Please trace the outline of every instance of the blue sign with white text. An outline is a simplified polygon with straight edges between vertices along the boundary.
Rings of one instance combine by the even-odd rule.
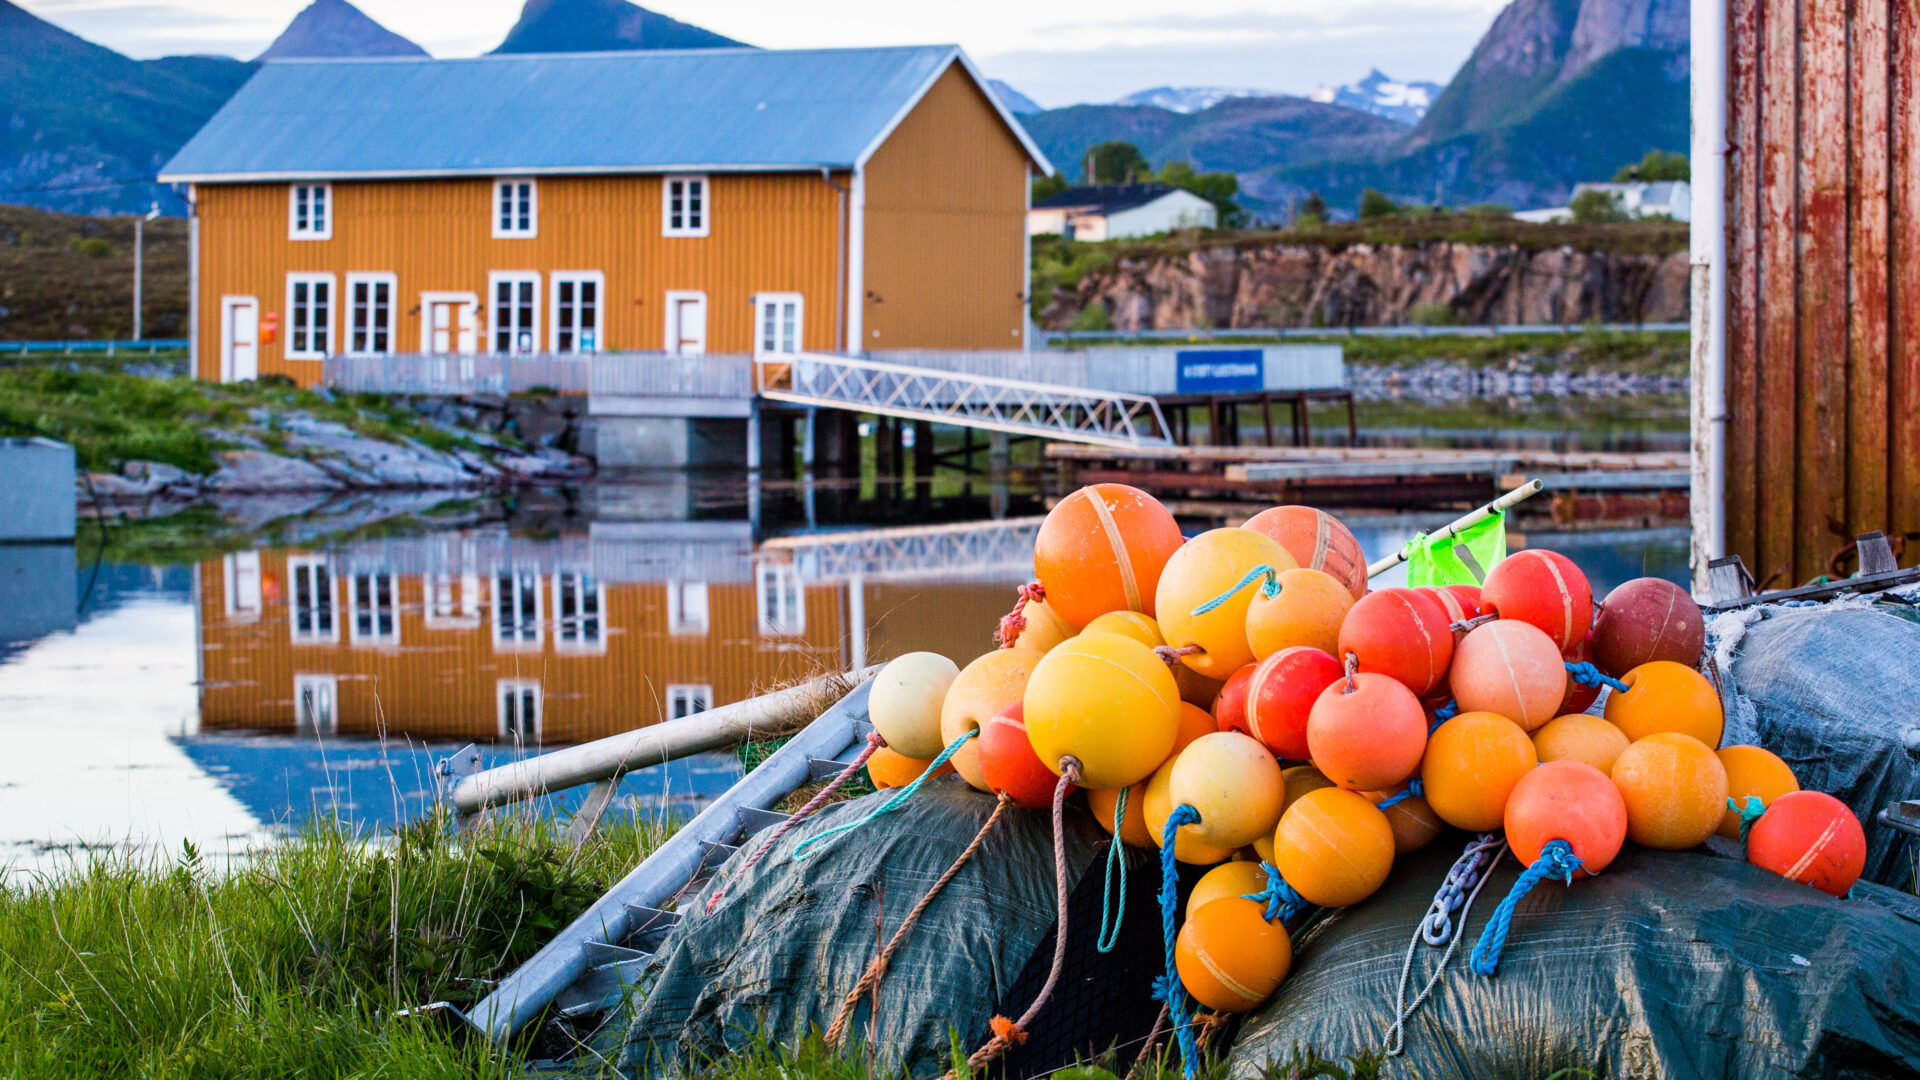
[[[1264,389],[1264,351],[1258,348],[1238,350],[1184,350],[1176,353],[1176,393],[1224,393],[1257,392]]]

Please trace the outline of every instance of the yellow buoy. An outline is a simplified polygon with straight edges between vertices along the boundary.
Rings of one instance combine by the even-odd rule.
[[[1778,797],[1800,790],[1797,780],[1789,766],[1777,756],[1758,746],[1741,745],[1722,748],[1716,752],[1728,776],[1728,798],[1744,808],[1747,796],[1758,797],[1763,806],[1770,806]],[[1740,838],[1740,812],[1728,808],[1717,831],[1721,836],[1736,840]]]
[[[1183,656],[1183,662],[1202,674],[1222,681],[1255,658],[1246,638],[1247,609],[1261,588],[1262,581],[1251,582],[1214,607],[1199,614],[1194,613],[1239,585],[1248,573],[1263,565],[1279,572],[1298,565],[1280,544],[1259,532],[1240,528],[1221,528],[1195,536],[1173,554],[1160,575],[1154,610],[1167,644],[1176,648],[1198,645],[1202,651]]]
[[[1250,1011],[1270,997],[1287,975],[1292,959],[1290,940],[1285,928],[1266,921],[1261,904],[1239,897],[1226,897],[1195,909],[1182,926],[1175,944],[1176,972],[1184,989],[1202,1004],[1217,1012],[1230,1013]]]
[[[1114,634],[1082,634],[1044,655],[1031,674],[1024,695],[1024,714],[1030,739],[1041,761],[1057,773],[1063,756],[1080,760],[1083,787],[1112,789],[1129,786],[1148,777],[1171,753],[1178,729],[1180,699],[1174,675],[1153,651],[1136,640]]]
[[[941,737],[941,712],[947,691],[960,673],[957,665],[945,656],[929,652],[911,652],[890,661],[874,679],[869,694],[869,719],[890,748],[909,758],[934,759],[947,744]]]
[[[1245,896],[1262,892],[1267,886],[1266,872],[1258,862],[1241,861],[1237,859],[1222,864],[1206,872],[1195,884],[1187,899],[1184,913],[1188,917],[1211,901],[1222,898]]]
[[[1634,742],[1616,760],[1610,775],[1627,808],[1627,836],[1643,846],[1665,850],[1683,850],[1697,846],[1719,829],[1726,811],[1727,773],[1714,751],[1692,736],[1675,732],[1657,732]]]
[[[1538,761],[1573,760],[1585,762],[1605,774],[1609,774],[1614,762],[1631,742],[1619,727],[1602,717],[1584,713],[1575,713],[1556,718],[1532,733]]]
[[[1096,617],[1082,629],[1082,633],[1115,633],[1134,638],[1150,648],[1166,644],[1155,618],[1136,611],[1111,611]]]
[[[1259,586],[1252,587],[1253,596],[1246,611],[1245,627],[1248,644],[1257,659],[1263,659],[1291,646],[1308,646],[1337,656],[1340,625],[1355,601],[1345,586],[1331,575],[1319,570],[1299,568],[1281,571],[1275,578],[1280,591],[1269,599]]]
[[[1450,825],[1473,833],[1500,829],[1507,801],[1515,785],[1539,763],[1534,745],[1519,724],[1503,715],[1490,712],[1466,712],[1440,725],[1429,738],[1420,771],[1426,800],[1438,816]]]
[[[1025,622],[1024,628],[1014,640],[1014,648],[1030,650],[1038,654],[1044,654],[1062,642],[1074,636],[1077,631],[1044,600],[1026,602],[1021,612]]]
[[[1273,830],[1283,810],[1284,782],[1279,764],[1258,741],[1238,732],[1215,732],[1196,739],[1176,756],[1168,785],[1171,805],[1191,804],[1199,813],[1201,821],[1192,827],[1201,841],[1213,847],[1238,848]]]
[[[1274,864],[1291,887],[1310,903],[1331,907],[1345,907],[1365,899],[1384,883],[1392,867],[1396,841],[1385,815],[1359,792],[1327,787],[1307,794],[1284,811],[1274,837]]]
[[[1041,653],[1023,648],[993,650],[978,657],[961,670],[947,691],[940,714],[940,736],[944,747],[968,730],[980,730],[995,715],[1009,706],[1022,702],[1026,684],[1041,657]],[[978,738],[968,741],[948,760],[968,784],[983,792],[989,790],[979,764]]]
[[[1142,802],[1145,825],[1154,844],[1159,847],[1164,839],[1166,825],[1175,804],[1170,800],[1170,778],[1175,762],[1169,760],[1148,779]],[[1226,861],[1233,855],[1233,849],[1206,844],[1198,836],[1193,825],[1181,826],[1176,835],[1175,856],[1178,861],[1194,865],[1211,865]]]
[[[1630,688],[1610,693],[1604,709],[1606,718],[1621,728],[1631,742],[1659,732],[1677,732],[1691,736],[1711,748],[1718,747],[1723,733],[1724,715],[1720,699],[1711,682],[1698,671],[1673,661],[1651,661],[1629,671],[1620,679]]]

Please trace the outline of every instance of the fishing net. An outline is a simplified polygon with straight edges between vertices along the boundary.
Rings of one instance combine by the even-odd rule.
[[[1920,1063],[1920,899],[1878,886],[1862,884],[1853,900],[1839,900],[1734,859],[1702,853],[1667,853],[1629,846],[1602,875],[1572,884],[1542,883],[1519,905],[1495,976],[1470,973],[1466,954],[1522,868],[1509,856],[1497,867],[1470,914],[1464,945],[1406,1028],[1404,1056],[1387,1059],[1385,1076],[1531,1080],[1558,1075],[1748,1080],[1916,1075]],[[1305,1047],[1329,1059],[1379,1052],[1398,1013],[1396,996],[1408,943],[1459,849],[1452,836],[1402,861],[1382,891],[1360,905],[1332,913],[1297,939],[1294,972],[1272,999],[1245,1020],[1230,1054],[1231,1075],[1247,1077]],[[1422,945],[1409,971],[1413,991],[1425,984],[1443,950]]]

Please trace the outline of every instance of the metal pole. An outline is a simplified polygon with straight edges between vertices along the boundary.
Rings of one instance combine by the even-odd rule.
[[[1457,519],[1438,531],[1430,535],[1430,539],[1444,539],[1455,535],[1527,499],[1543,489],[1542,481],[1535,479],[1497,498],[1491,502]],[[1370,565],[1367,570],[1370,579],[1408,560],[1408,548],[1404,544],[1400,549]]]
[[[143,241],[144,219],[136,218],[135,225],[135,260],[133,284],[133,302],[132,341],[142,340],[142,331]]]
[[[1692,480],[1690,506],[1692,525],[1691,561],[1695,595],[1708,594],[1707,570],[1710,560],[1726,554],[1725,455],[1727,416],[1726,388],[1727,248],[1725,214],[1726,200],[1728,85],[1728,6],[1726,0],[1694,0],[1691,9],[1691,76],[1692,112],[1690,247],[1691,281],[1691,421]]]

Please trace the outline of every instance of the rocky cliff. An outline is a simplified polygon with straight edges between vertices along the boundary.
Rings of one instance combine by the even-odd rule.
[[[1057,288],[1038,320],[1046,329],[1067,329],[1090,303],[1103,306],[1115,329],[1158,329],[1400,325],[1426,320],[1478,324],[1685,321],[1689,274],[1687,253],[1643,254],[1435,242],[1417,246],[1356,244],[1340,248],[1300,244],[1205,248],[1188,252],[1129,256],[1082,279],[1075,288]]]

